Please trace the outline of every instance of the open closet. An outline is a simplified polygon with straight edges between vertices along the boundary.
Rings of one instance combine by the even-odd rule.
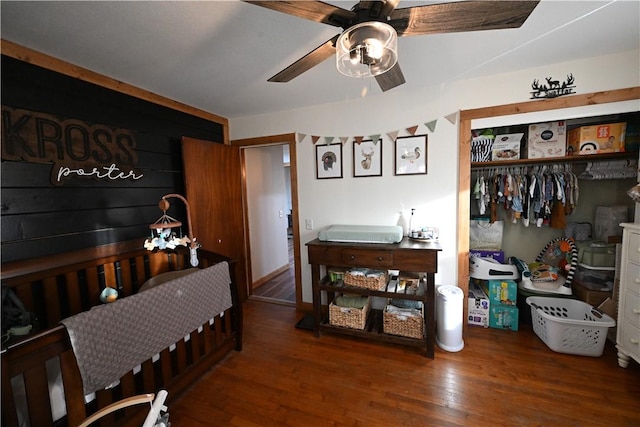
[[[628,204],[632,222],[635,205],[624,192],[635,183],[638,155],[637,149],[633,152],[550,158],[523,159],[492,162],[471,162],[471,143],[474,130],[492,128],[512,134],[528,124],[562,120],[567,122],[567,127],[593,123],[606,123],[610,121],[638,121],[640,106],[640,87],[624,89],[476,109],[460,111],[458,230],[458,285],[468,294],[469,266],[469,220],[484,207],[474,194],[480,181],[490,180],[497,173],[511,176],[516,182],[523,177],[543,172],[548,176],[562,176],[564,180],[575,180],[580,189],[575,211],[566,216],[568,221],[583,222],[593,222],[593,212],[596,205]],[[533,257],[552,239],[563,234],[563,230],[546,226],[537,227],[536,218],[530,218],[527,225],[522,217],[514,221],[511,209],[499,209],[493,214],[504,221],[504,238],[502,248],[506,256]],[[625,176],[617,176],[623,169]],[[466,314],[467,302],[465,297],[464,304]],[[493,215],[486,210],[483,215]]]

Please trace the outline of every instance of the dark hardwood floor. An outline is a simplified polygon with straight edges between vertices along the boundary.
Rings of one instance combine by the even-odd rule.
[[[260,297],[295,303],[296,299],[294,259],[293,252],[293,239],[289,238],[288,240],[289,248],[289,269],[283,272],[253,290],[253,295]]]
[[[169,400],[170,420],[174,426],[253,426],[386,426],[640,426],[640,366],[633,361],[626,370],[618,366],[614,345],[608,341],[603,356],[595,358],[556,353],[548,349],[525,323],[518,332],[470,327],[466,333],[464,350],[450,354],[437,347],[434,361],[425,357],[417,349],[373,342],[332,334],[323,334],[317,339],[311,331],[294,328],[295,323],[303,316],[292,307],[251,300],[245,304],[245,336],[243,352],[233,352],[176,401]]]

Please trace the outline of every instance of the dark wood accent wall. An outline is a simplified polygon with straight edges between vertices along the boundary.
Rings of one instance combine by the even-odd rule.
[[[82,177],[69,178],[62,186],[53,186],[50,177],[53,163],[34,163],[21,160],[8,161],[3,159],[0,167],[1,199],[1,259],[5,262],[55,254],[100,245],[139,239],[141,246],[149,231],[148,225],[162,215],[157,205],[162,195],[169,193],[184,193],[184,188],[180,138],[185,136],[223,143],[227,130],[224,124],[179,111],[10,57],[2,55],[1,100],[3,108],[19,109],[52,115],[62,120],[72,119],[87,123],[129,130],[135,135],[137,160],[135,170],[145,175],[137,180],[98,180]],[[184,209],[176,200],[168,214],[185,220]],[[3,133],[2,144],[7,139]]]

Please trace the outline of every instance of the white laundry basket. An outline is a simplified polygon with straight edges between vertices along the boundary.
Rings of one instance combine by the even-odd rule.
[[[526,302],[530,305],[533,329],[536,334],[551,350],[562,353],[598,357],[602,355],[607,336],[608,328],[615,326],[615,320],[588,304],[578,300],[539,296],[541,297],[527,297]]]

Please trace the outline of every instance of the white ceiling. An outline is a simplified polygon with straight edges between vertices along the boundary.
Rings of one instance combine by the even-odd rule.
[[[0,7],[2,38],[124,82],[230,119],[358,98],[366,92],[368,96],[384,96],[373,79],[362,80],[345,77],[337,72],[334,61],[330,59],[287,83],[269,83],[267,79],[338,33],[338,28],[291,16],[238,1],[172,1],[164,2],[94,1],[48,2],[2,1]],[[599,1],[572,1],[542,0],[522,27],[514,29],[404,37],[399,39],[399,59],[407,83],[388,92],[408,91],[458,80],[619,52],[640,49],[640,0]],[[398,7],[405,7],[436,2],[404,0]],[[349,9],[355,4],[354,0],[328,2]]]

